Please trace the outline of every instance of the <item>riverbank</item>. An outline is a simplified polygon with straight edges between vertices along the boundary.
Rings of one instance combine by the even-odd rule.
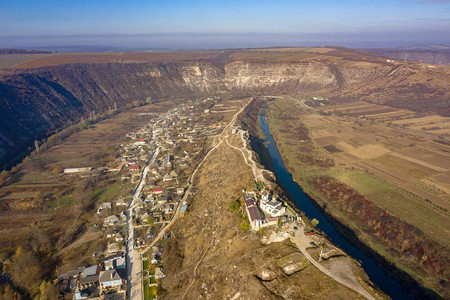
[[[409,275],[398,269],[369,247],[362,241],[358,237],[355,233],[338,219],[330,213],[326,206],[319,205],[315,200],[310,197],[308,197],[307,201],[314,205],[315,209],[329,222],[330,226],[336,228],[336,234],[341,235],[341,240],[343,237],[347,240],[361,252],[368,256],[368,258],[373,260],[372,264],[376,266],[376,264],[382,265],[385,270],[389,271],[390,275],[401,281],[405,291],[392,297],[400,299],[405,298],[411,298],[411,295],[408,296],[406,290],[412,289],[414,294],[420,297],[437,298],[440,296],[421,286],[413,279]],[[263,165],[272,171],[276,171],[273,164],[270,159],[269,161],[268,148],[270,144],[262,142],[261,138],[254,136],[252,146],[259,156]],[[386,285],[383,279],[378,280],[382,283],[378,285]],[[286,190],[286,186],[281,182],[278,183]],[[291,201],[293,200],[299,204],[291,195]],[[278,182],[279,180],[279,174],[277,174]],[[292,169],[288,172],[292,174]],[[257,134],[257,130],[253,131]],[[391,279],[387,281],[392,281],[392,277]],[[298,186],[297,183],[294,184]],[[365,263],[363,263],[364,268]]]

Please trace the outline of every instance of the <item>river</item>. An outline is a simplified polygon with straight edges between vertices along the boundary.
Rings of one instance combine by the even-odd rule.
[[[268,124],[267,125],[265,114],[260,114],[260,125],[266,138],[264,142],[267,146],[271,158],[273,163],[273,167],[277,178],[282,184],[284,188],[291,196],[297,205],[309,219],[315,218],[319,221],[318,228],[325,233],[332,242],[346,252],[350,256],[359,261],[372,282],[378,286],[388,295],[394,299],[414,299],[410,292],[389,275],[380,267],[376,264],[374,260],[348,241],[345,237],[340,234],[303,192],[301,188],[294,182],[292,176],[287,169],[282,159],[274,139],[272,138]]]

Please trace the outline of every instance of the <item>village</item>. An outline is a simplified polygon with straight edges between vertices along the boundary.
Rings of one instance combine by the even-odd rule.
[[[101,172],[118,172],[122,181],[138,187],[130,191],[134,195],[118,197],[114,202],[103,202],[98,206],[96,216],[103,229],[104,238],[108,240],[107,247],[103,253],[93,253],[99,263],[88,267],[81,266],[77,269],[60,275],[60,285],[62,290],[70,292],[74,299],[125,299],[130,286],[135,284],[129,280],[136,280],[136,275],[132,274],[130,252],[138,253],[141,266],[135,273],[139,274],[138,283],[147,287],[147,291],[140,291],[151,299],[156,296],[157,281],[165,276],[161,258],[164,248],[159,244],[155,244],[158,236],[177,213],[180,217],[188,212],[189,201],[182,201],[183,197],[189,199],[185,193],[193,167],[199,159],[209,137],[215,136],[226,123],[205,125],[205,114],[209,115],[209,108],[221,97],[214,97],[195,102],[189,101],[176,107],[164,114],[146,113],[152,118],[146,126],[134,132],[129,132],[126,136],[129,142],[120,145],[120,152],[115,162],[116,166],[97,169],[90,167],[66,168],[63,173],[67,176],[95,176]],[[165,233],[163,239],[170,238],[170,233]]]
[[[128,195],[120,196],[114,201],[99,203],[93,225],[101,229],[107,242],[105,249],[92,254],[97,264],[82,266],[60,275],[60,290],[73,299],[157,299],[158,282],[165,277],[163,256],[165,240],[174,238],[170,226],[176,219],[189,213],[189,205],[196,193],[192,189],[191,181],[208,148],[218,144],[217,140],[226,141],[231,134],[245,141],[248,133],[230,123],[224,122],[211,112],[210,108],[220,101],[220,96],[195,102],[189,101],[174,108],[163,114],[146,113],[151,119],[144,127],[126,134],[125,138],[128,142],[121,144],[113,167],[95,168],[90,167],[68,168],[64,170],[65,176],[96,176],[100,173],[114,173],[119,175],[121,181],[129,185]],[[255,178],[252,188],[243,191],[242,206],[248,226],[248,230],[259,232],[266,228],[270,228],[262,238],[264,244],[290,239],[303,252],[323,246],[320,255],[316,250],[312,251],[321,259],[344,254],[333,247],[325,246],[326,241],[314,234],[314,225],[305,222],[283,197],[278,195],[264,183],[262,173]]]

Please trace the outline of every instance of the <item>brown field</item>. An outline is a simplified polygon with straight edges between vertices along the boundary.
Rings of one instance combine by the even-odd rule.
[[[420,134],[424,131],[414,131],[411,127],[415,122],[416,113],[410,111],[397,109],[363,102],[353,102],[322,107],[314,110],[320,113],[338,111],[343,114],[332,113],[326,116],[314,113],[309,110],[302,112],[300,120],[309,130],[310,135],[314,144],[320,151],[321,156],[332,158],[335,162],[336,166],[329,171],[339,177],[344,170],[352,167],[364,170],[378,180],[385,181],[397,186],[398,192],[390,191],[393,202],[387,202],[383,192],[373,194],[371,200],[408,222],[417,226],[437,239],[448,244],[450,240],[434,230],[435,226],[443,226],[450,233],[448,225],[448,213],[442,210],[450,210],[449,178],[450,162],[449,157],[450,147],[445,145],[434,142],[434,138]],[[438,121],[447,124],[450,119],[438,116],[420,117],[421,122],[433,122],[438,126]],[[428,224],[412,214],[415,209],[438,223]],[[404,115],[406,119],[395,120],[404,127],[395,124],[386,125],[392,119],[392,114]],[[290,102],[277,100],[277,104],[287,107],[294,104]],[[311,169],[310,174],[306,169],[304,176],[318,172]],[[365,187],[350,184],[350,186],[361,188],[363,195]],[[409,210],[404,210],[405,201],[408,202]],[[360,116],[368,114],[366,120],[361,120]],[[290,121],[291,127],[296,128],[295,121]],[[382,116],[378,117],[378,111]],[[404,196],[410,194],[414,196]]]
[[[295,47],[291,48],[272,48],[240,50],[224,50],[188,51],[160,52],[76,52],[72,53],[68,52],[54,53],[40,57],[30,57],[25,60],[25,56],[18,56],[18,60],[13,63],[10,62],[4,65],[16,69],[38,68],[45,66],[53,66],[72,63],[127,63],[150,62],[161,62],[206,61],[223,63],[232,59],[236,60],[257,61],[265,60],[293,62],[306,61],[317,58],[325,62],[331,60],[335,61],[336,57],[351,60],[360,60],[361,65],[370,64],[364,61],[380,62],[384,62],[384,59],[373,56],[362,55],[357,52],[346,50],[330,48],[318,48]]]
[[[7,68],[11,68],[17,65],[23,64],[30,61],[38,59],[44,58],[50,55],[51,54],[9,54],[5,55],[0,55],[0,69]]]
[[[140,62],[166,62],[185,61],[211,59],[221,54],[220,51],[179,51],[175,52],[99,52],[67,53],[69,52],[51,54],[44,57],[35,59],[15,66],[16,69],[36,68],[46,66],[53,66],[71,63],[104,63],[121,62],[125,63]]]
[[[450,146],[437,142],[435,137],[384,121],[390,118],[386,116],[379,121],[357,115],[371,111],[384,111],[385,107],[361,103],[345,103],[342,108],[335,104],[328,115],[324,116],[324,111],[330,107],[311,109],[302,107],[295,101],[288,99],[278,99],[271,103],[268,113],[268,120],[270,128],[285,163],[292,174],[295,181],[299,183],[303,190],[337,219],[351,228],[367,245],[410,274],[424,285],[444,294],[449,292],[438,284],[439,280],[448,277],[444,273],[448,271],[446,259],[450,242],[450,176],[449,161]],[[437,272],[422,262],[419,255],[413,261],[404,247],[409,241],[404,228],[414,228],[411,236],[416,242],[411,243],[419,247],[426,244],[431,245],[428,251],[440,257],[444,271]],[[406,118],[418,117],[414,112],[402,111]],[[358,208],[349,203],[356,203],[357,197],[363,197]],[[383,225],[384,220],[382,214],[393,219]],[[372,233],[380,228],[385,228],[385,232]],[[402,223],[398,230],[393,228]],[[383,213],[374,213],[373,209]]]
[[[413,191],[421,197],[432,201],[436,204],[446,209],[450,209],[450,204],[446,197],[440,197],[427,190],[421,190],[416,187],[421,183],[430,183],[421,179],[432,178],[446,173],[450,168],[447,152],[450,147],[444,146],[438,146],[432,140],[419,135],[403,134],[400,128],[389,128],[382,124],[371,124],[352,122],[347,116],[344,123],[341,117],[326,117],[314,114],[306,116],[304,124],[311,130],[313,139],[317,146],[322,147],[332,145],[341,151],[334,151],[332,155],[350,165],[357,165],[389,181],[393,181],[406,190]],[[428,188],[435,189],[439,183],[432,179],[433,185],[428,184]],[[437,117],[446,123],[448,118]],[[429,152],[428,148],[435,149],[433,155]],[[328,129],[316,131],[319,126]],[[359,104],[353,107],[365,107]],[[375,105],[368,105],[372,110]],[[347,103],[344,107],[351,107]],[[338,105],[333,109],[340,109]],[[329,136],[324,135],[329,132]],[[418,146],[421,150],[417,151]]]
[[[320,53],[327,53],[332,51],[335,49],[327,48],[312,48],[314,49],[310,49],[305,52]]]
[[[341,115],[349,117],[363,119],[367,121],[374,121],[381,125],[385,125],[388,123],[407,132],[416,132],[440,138],[450,138],[450,118],[436,115],[421,116],[416,113],[404,109],[400,109],[358,101],[359,102],[354,102],[325,106],[316,110],[329,114]]]

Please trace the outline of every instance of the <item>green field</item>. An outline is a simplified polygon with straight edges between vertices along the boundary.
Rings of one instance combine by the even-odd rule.
[[[374,159],[372,160],[374,161],[399,171],[410,176],[412,176],[416,178],[423,178],[428,176],[432,174],[434,172],[430,171],[426,171],[428,170],[424,168],[419,168],[414,166],[407,162],[388,154],[386,154],[381,156]]]
[[[362,171],[355,170],[333,174],[338,180],[350,186],[365,196],[375,204],[387,210],[401,219],[413,224],[418,224],[423,231],[431,235],[436,239],[447,244],[449,243],[447,234],[442,234],[442,230],[449,230],[448,226],[443,226],[448,218],[445,213],[439,214],[433,211],[430,215],[430,209],[423,200],[414,198],[406,192],[388,183],[381,181]]]

